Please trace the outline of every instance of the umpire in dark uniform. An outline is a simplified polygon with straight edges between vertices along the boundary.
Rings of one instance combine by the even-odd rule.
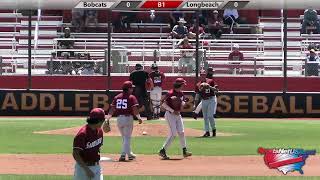
[[[146,87],[145,86],[146,83],[149,77],[149,73],[143,70],[143,68],[141,64],[137,64],[135,65],[135,69],[130,75],[130,81],[132,81],[135,86],[133,93],[136,97],[138,100],[139,104],[139,108],[141,108],[143,105],[145,108],[145,115],[147,118],[147,120],[151,120],[152,118],[149,99]]]

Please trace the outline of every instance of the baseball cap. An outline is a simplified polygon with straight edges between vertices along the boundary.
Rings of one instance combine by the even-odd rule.
[[[212,67],[208,67],[207,72],[213,72],[214,71]]]
[[[122,89],[127,89],[135,87],[131,81],[125,81],[122,86]]]
[[[88,124],[89,123],[95,124],[105,120],[105,111],[101,108],[95,108],[91,110],[89,114],[89,116],[87,120]]]
[[[215,10],[212,12],[218,14],[218,12],[219,11]]]
[[[310,49],[310,53],[311,52],[315,53],[315,49]]]
[[[158,67],[156,63],[154,63],[151,65],[151,69],[157,69]]]
[[[175,81],[175,83],[179,84],[183,84],[186,85],[186,80],[185,80],[182,78],[177,78]]]
[[[238,48],[239,50],[239,44],[233,44],[233,48]]]

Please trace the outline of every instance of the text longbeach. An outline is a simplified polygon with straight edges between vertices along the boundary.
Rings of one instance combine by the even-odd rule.
[[[183,5],[182,9],[218,9],[219,7],[223,2],[221,1],[188,1]]]

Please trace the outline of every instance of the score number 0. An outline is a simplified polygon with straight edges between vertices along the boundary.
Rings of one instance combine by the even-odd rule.
[[[131,5],[130,1],[127,1],[126,6],[128,9]]]

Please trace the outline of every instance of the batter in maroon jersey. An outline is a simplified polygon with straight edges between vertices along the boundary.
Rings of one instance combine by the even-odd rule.
[[[126,156],[127,154],[129,160],[133,160],[137,157],[136,156],[131,150],[131,139],[133,127],[133,115],[135,115],[138,119],[140,124],[142,123],[142,119],[141,118],[138,110],[138,106],[139,106],[137,98],[133,95],[132,94],[134,85],[133,85],[131,81],[125,81],[122,86],[123,92],[114,97],[113,102],[112,100],[111,110],[108,115],[107,117],[108,121],[112,116],[113,115],[117,116],[117,125],[121,134],[123,140],[122,143],[122,150],[121,155],[119,159],[119,161],[124,161],[126,160]]]
[[[81,128],[77,134],[74,139],[73,146],[73,156],[76,161],[74,176],[74,179],[79,180],[103,180],[103,176],[101,168],[99,164],[100,156],[100,149],[103,144],[103,131],[100,127],[104,124],[104,131],[106,126],[110,125],[108,123],[103,123],[105,122],[105,113],[103,109],[99,108],[95,108],[91,110],[91,111],[87,120],[87,124]]]
[[[169,126],[169,130],[170,130],[167,138],[160,151],[159,150],[159,155],[164,159],[169,159],[169,158],[166,153],[167,150],[173,141],[176,136],[176,134],[178,134],[183,154],[184,157],[188,157],[192,155],[192,153],[187,151],[186,138],[185,139],[183,119],[180,113],[180,112],[182,108],[185,104],[184,100],[184,95],[182,91],[184,86],[186,85],[186,81],[182,78],[177,78],[174,83],[173,85],[173,89],[170,90],[167,94],[163,101],[162,105],[166,111],[165,116],[166,121],[167,121]]]

